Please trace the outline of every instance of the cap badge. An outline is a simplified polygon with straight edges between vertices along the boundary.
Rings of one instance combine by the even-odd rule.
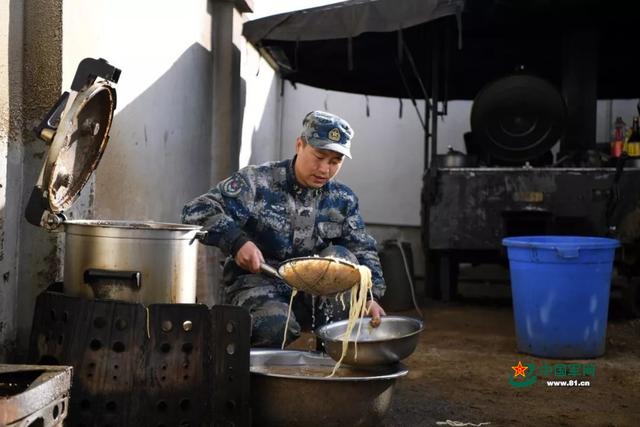
[[[333,129],[329,131],[328,136],[329,139],[336,142],[340,141],[341,137],[340,132],[337,128],[333,128]]]

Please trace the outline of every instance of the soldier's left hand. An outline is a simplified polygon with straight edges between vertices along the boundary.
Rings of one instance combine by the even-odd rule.
[[[385,311],[375,300],[371,300],[367,302],[367,313],[372,319],[370,323],[372,327],[378,327],[381,322],[381,316],[387,316]]]

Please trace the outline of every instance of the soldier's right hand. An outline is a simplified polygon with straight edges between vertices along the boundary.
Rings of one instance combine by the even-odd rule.
[[[236,264],[242,268],[253,273],[260,273],[260,264],[265,261],[261,252],[257,246],[251,241],[247,241],[244,245],[240,247],[236,254],[235,259]]]

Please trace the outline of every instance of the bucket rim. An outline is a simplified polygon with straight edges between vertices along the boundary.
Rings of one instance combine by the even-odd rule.
[[[507,237],[502,239],[502,244],[508,247],[531,248],[540,248],[547,249],[564,248],[568,247],[586,249],[612,249],[620,246],[620,241],[616,239],[595,236],[555,235],[540,235],[536,236],[515,236]]]

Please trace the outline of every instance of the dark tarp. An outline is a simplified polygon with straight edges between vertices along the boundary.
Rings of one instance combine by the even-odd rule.
[[[261,52],[285,79],[325,89],[382,96],[423,98],[430,93],[434,39],[442,46],[443,54],[438,61],[444,92],[439,95],[448,99],[472,99],[486,83],[511,73],[520,66],[560,87],[562,82],[563,36],[571,32],[595,32],[598,39],[598,99],[640,97],[640,81],[638,70],[640,60],[638,0],[352,0],[341,3],[276,15],[246,22],[243,33]]]
[[[418,25],[463,11],[464,0],[352,0],[343,2],[266,17],[246,24],[242,33],[253,44],[262,40],[297,41],[311,41],[355,37],[367,32],[390,32]]]

